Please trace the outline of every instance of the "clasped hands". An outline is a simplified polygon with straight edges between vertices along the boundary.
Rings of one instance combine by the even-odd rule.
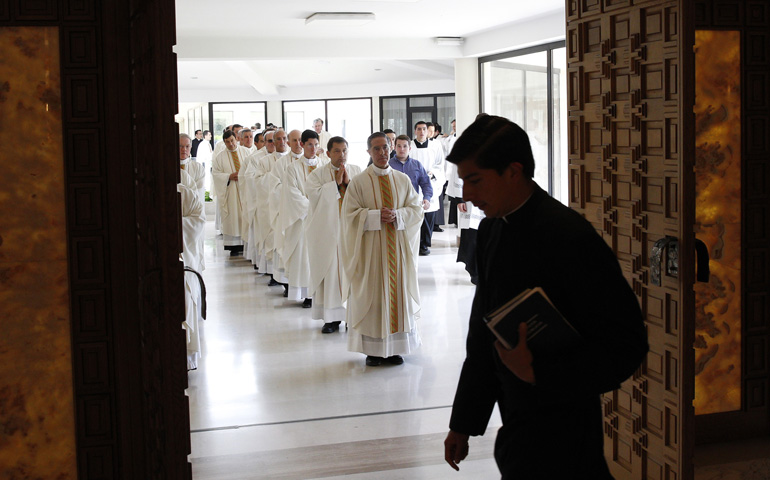
[[[231,181],[238,181],[238,172],[235,172],[230,174],[229,179]]]
[[[381,221],[384,223],[393,223],[395,222],[397,217],[396,214],[396,210],[387,208],[382,208],[380,212],[381,214]]]
[[[338,186],[343,185],[347,186],[350,180],[344,162],[335,173],[335,180]]]

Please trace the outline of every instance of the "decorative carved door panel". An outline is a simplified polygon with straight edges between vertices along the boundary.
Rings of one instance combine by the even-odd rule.
[[[567,10],[570,206],[585,215],[616,253],[626,277],[640,301],[648,331],[650,351],[644,364],[620,389],[604,396],[605,432],[605,452],[613,474],[619,479],[691,479],[692,434],[692,430],[693,326],[685,320],[693,315],[693,191],[692,78],[692,29],[687,21],[689,4],[683,0],[657,1],[621,0],[567,0]],[[651,252],[658,240],[672,239],[661,255],[660,282],[656,282],[655,259]]]

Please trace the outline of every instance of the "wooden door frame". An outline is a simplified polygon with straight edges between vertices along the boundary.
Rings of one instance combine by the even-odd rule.
[[[59,32],[66,217],[68,250],[74,394],[78,479],[191,479],[188,405],[184,390],[187,385],[185,336],[180,324],[184,316],[183,270],[178,258],[181,247],[181,215],[176,185],[179,179],[176,123],[177,100],[175,42],[175,5],[173,0],[139,0],[128,2],[113,0],[17,0],[0,2],[0,27],[57,27]]]

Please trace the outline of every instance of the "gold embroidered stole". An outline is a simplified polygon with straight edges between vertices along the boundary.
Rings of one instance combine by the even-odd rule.
[[[383,223],[386,237],[387,251],[387,259],[389,302],[389,325],[391,334],[397,333],[398,329],[398,272],[396,250],[396,228],[395,223]],[[380,189],[384,208],[394,209],[394,201],[393,194],[390,183],[390,175],[378,176]]]
[[[233,163],[235,171],[235,173],[238,173],[240,169],[240,160],[236,149],[235,151],[231,151],[231,156]]]

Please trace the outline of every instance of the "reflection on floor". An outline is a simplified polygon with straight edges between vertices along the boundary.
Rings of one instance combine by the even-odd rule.
[[[241,257],[229,258],[221,248],[209,222],[207,226],[205,279],[208,293],[208,317],[203,327],[203,353],[198,370],[189,373],[193,473],[196,480],[231,479],[301,479],[324,478],[367,479],[431,479],[435,478],[472,479],[500,477],[492,457],[495,430],[499,425],[499,415],[495,412],[487,435],[472,440],[470,456],[456,473],[443,461],[443,446],[451,405],[464,354],[467,320],[474,291],[463,265],[455,263],[457,229],[435,234],[431,256],[419,257],[419,277],[423,311],[419,326],[423,344],[416,355],[408,356],[402,366],[365,367],[363,355],[347,352],[345,327],[335,334],[320,334],[321,322],[310,320],[308,310],[282,296],[282,287],[267,287],[268,279],[256,273],[250,263]]]
[[[496,411],[485,436],[472,438],[470,456],[456,473],[443,461],[443,440],[446,434],[451,404],[464,354],[467,320],[474,289],[462,264],[456,264],[455,229],[435,234],[431,256],[418,258],[422,308],[420,327],[423,346],[401,366],[365,367],[363,355],[346,352],[346,331],[322,335],[320,321],[313,321],[299,303],[284,300],[281,287],[267,287],[268,279],[256,273],[248,260],[228,257],[214,235],[212,222],[207,223],[205,280],[208,292],[208,317],[203,326],[204,351],[198,370],[189,373],[193,475],[196,480],[269,479],[421,480],[434,479],[470,480],[500,478],[492,456],[494,436],[500,421]],[[770,440],[737,445],[700,447],[697,454],[695,480],[770,480]]]

